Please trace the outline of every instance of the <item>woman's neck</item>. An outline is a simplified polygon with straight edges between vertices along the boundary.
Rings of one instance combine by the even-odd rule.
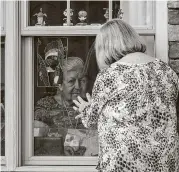
[[[118,61],[122,62],[134,64],[147,63],[153,61],[154,61],[154,57],[153,57],[141,52],[134,52],[136,53],[132,53],[128,54],[125,56],[120,60]]]

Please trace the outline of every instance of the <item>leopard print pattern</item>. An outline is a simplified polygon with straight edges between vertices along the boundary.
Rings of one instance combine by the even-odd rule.
[[[177,128],[176,105],[179,87],[179,82],[176,73],[163,61],[157,59],[153,61],[145,64],[129,64],[121,62],[115,62],[108,68],[103,70],[99,73],[95,82],[92,94],[92,100],[90,105],[86,107],[82,113],[82,121],[85,127],[90,128],[98,128],[99,150],[98,163],[97,168],[99,172],[179,172],[179,140],[176,128]]]

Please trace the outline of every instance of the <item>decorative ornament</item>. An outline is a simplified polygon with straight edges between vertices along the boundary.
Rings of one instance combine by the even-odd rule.
[[[40,8],[40,12],[33,15],[33,16],[37,16],[37,24],[36,22],[35,26],[45,26],[46,24],[44,18],[44,17],[48,17],[47,16],[45,12],[44,14],[42,8]]]
[[[106,23],[109,19],[109,8],[104,8],[102,9],[106,11],[105,12],[104,16],[106,19]]]
[[[88,24],[84,21],[87,19],[87,12],[84,10],[82,10],[78,12],[78,16],[80,17],[78,17],[80,21],[80,23],[77,23],[77,25],[84,26]]]
[[[117,18],[122,19],[123,18],[123,14],[124,14],[122,11],[122,9],[118,9]]]
[[[63,13],[65,17],[63,20],[66,22],[62,24],[64,25],[62,26],[67,26],[67,8]],[[75,10],[71,9],[70,8],[70,26],[73,26],[73,23],[71,21],[72,21],[73,11]]]

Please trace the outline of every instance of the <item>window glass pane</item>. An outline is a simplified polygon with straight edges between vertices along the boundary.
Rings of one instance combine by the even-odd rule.
[[[121,18],[125,21],[131,25],[135,27],[151,27],[152,25],[153,11],[152,6],[153,2],[151,1],[114,1],[113,4],[113,18]]]
[[[107,1],[71,1],[70,7],[73,12],[72,21],[73,25],[81,26],[88,25],[98,25],[102,24],[106,22],[106,19],[104,15],[105,15],[106,11],[109,7],[109,2]]]
[[[34,110],[34,155],[37,156],[97,156],[98,152],[98,148],[97,131],[95,130],[86,129],[83,125],[80,120],[76,120],[75,116],[79,114],[72,109],[73,104],[72,100],[76,99],[78,95],[85,99],[86,99],[85,93],[91,92],[98,70],[95,57],[94,44],[95,37],[83,36],[75,36],[71,37],[35,37],[34,40]],[[147,46],[146,54],[154,56],[154,36],[141,36]]]
[[[66,19],[65,18],[64,11],[66,10],[67,6],[67,2],[65,1],[30,1],[29,4],[29,25],[32,26],[62,26]]]
[[[5,156],[5,38],[3,37],[1,37],[1,65],[0,63],[1,69],[1,76],[0,80],[1,84],[1,103],[0,101],[1,107],[1,113],[0,111],[1,117],[1,139],[0,137],[1,141],[1,154],[0,154],[1,156]]]
[[[35,37],[34,66],[34,155],[37,156],[97,156],[98,150],[97,131],[95,130],[86,129],[80,120],[76,120],[74,116],[79,115],[72,108],[73,104],[72,100],[76,99],[78,95],[85,99],[87,92],[91,93],[92,87],[97,74],[98,70],[95,58],[95,53],[93,48],[93,44],[95,37],[82,37]]]

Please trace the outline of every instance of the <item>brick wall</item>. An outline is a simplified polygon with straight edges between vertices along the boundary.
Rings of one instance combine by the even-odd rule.
[[[179,1],[168,0],[168,29],[169,53],[170,64],[175,71],[179,74]]]
[[[178,75],[179,77],[179,0],[169,0],[168,3],[168,36],[169,54],[169,59],[170,65],[175,71]],[[179,99],[178,97],[177,110],[178,122],[178,126],[177,128],[179,133]]]

